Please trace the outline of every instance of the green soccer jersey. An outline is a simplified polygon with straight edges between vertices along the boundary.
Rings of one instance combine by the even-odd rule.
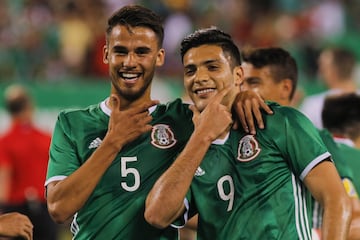
[[[324,129],[320,130],[319,131],[320,135],[324,143],[331,155],[337,170],[339,174],[342,179],[348,179],[353,180],[353,172],[346,161],[344,153],[338,143],[336,143],[331,134],[328,130]]]
[[[302,182],[315,165],[331,156],[312,123],[302,114],[294,108],[282,107],[274,103],[269,103],[274,112],[273,116],[263,115],[266,125],[265,130],[258,130],[255,136],[246,134],[240,131],[231,131],[228,138],[222,142],[214,142],[197,170],[189,192],[187,196],[190,206],[190,216],[199,212],[198,239],[221,240],[245,240],[274,239],[293,240],[298,239],[311,240],[311,195]]]
[[[177,229],[171,227],[161,230],[149,225],[144,218],[145,200],[148,193],[157,179],[168,168],[185,145],[193,130],[191,118],[192,114],[187,105],[183,104],[180,99],[165,105],[159,105],[150,109],[151,114],[153,118],[152,123],[153,127],[151,132],[144,134],[134,141],[128,144],[121,150],[103,176],[84,206],[75,214],[71,227],[75,239],[79,240],[102,239],[137,240],[142,239],[146,240],[159,239],[177,239]],[[46,185],[52,181],[64,179],[78,169],[90,156],[101,143],[107,131],[110,112],[104,102],[98,105],[94,105],[82,110],[63,111],[59,114],[50,149],[50,159],[48,168]]]
[[[331,155],[337,170],[347,193],[351,197],[358,198],[358,194],[353,182],[354,182],[354,172],[352,168],[348,164],[347,160],[349,156],[354,157],[338,143],[334,141],[333,137],[329,131],[325,129],[321,129],[323,130],[319,130],[320,135],[324,143]],[[313,228],[317,229],[321,228],[322,222],[323,209],[321,205],[313,198]],[[360,158],[360,150],[358,155]]]
[[[335,138],[335,140],[338,144],[342,151],[346,162],[350,167],[352,170],[354,175],[353,182],[356,190],[359,195],[360,192],[360,170],[359,172],[360,166],[360,149],[356,148],[351,140],[347,139],[339,138]]]

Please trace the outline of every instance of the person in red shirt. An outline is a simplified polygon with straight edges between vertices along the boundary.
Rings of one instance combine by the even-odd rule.
[[[49,157],[49,149],[51,138],[50,134],[44,132],[36,127],[33,123],[34,105],[31,97],[25,88],[19,85],[11,85],[5,91],[5,107],[9,114],[11,119],[11,126],[0,138],[0,212],[19,212],[29,217],[34,226],[34,239],[41,240],[57,239],[57,225],[53,222],[48,213],[46,203],[44,189],[44,185],[47,168],[47,164]]]

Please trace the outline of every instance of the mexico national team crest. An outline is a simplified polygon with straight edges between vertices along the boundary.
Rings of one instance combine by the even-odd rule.
[[[239,142],[238,151],[238,155],[237,159],[242,162],[245,162],[250,161],[257,157],[261,150],[257,141],[253,135],[245,135]]]
[[[173,146],[174,146],[177,141],[175,138],[173,133],[169,126],[164,124],[158,124],[153,126],[151,136],[152,140],[151,143],[156,147],[163,149],[169,148]]]

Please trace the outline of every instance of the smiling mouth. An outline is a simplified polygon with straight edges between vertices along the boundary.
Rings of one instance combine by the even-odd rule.
[[[195,92],[195,94],[202,96],[200,95],[205,95],[213,92],[217,89],[214,88],[208,88],[204,89],[201,89],[193,91]]]
[[[137,80],[141,75],[141,73],[120,73],[120,75],[119,73],[120,77],[126,81],[132,82]]]
[[[126,80],[132,80],[132,79],[140,77],[141,73],[120,73],[120,77]]]

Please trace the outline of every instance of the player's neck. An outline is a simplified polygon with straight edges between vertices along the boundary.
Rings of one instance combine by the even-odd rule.
[[[331,87],[331,89],[337,89],[341,90],[346,93],[351,93],[356,91],[357,87],[353,80],[349,79],[348,80],[334,83]]]
[[[222,133],[217,139],[221,139],[222,140],[226,138],[227,137],[230,130],[230,127],[229,129]]]
[[[121,100],[120,109],[125,110],[141,105],[146,102],[150,101],[151,100],[150,96],[144,96],[140,98],[135,100],[130,100],[130,101],[126,99],[121,98]]]
[[[150,101],[151,100],[150,96],[145,95],[137,99],[133,100],[129,100],[123,97],[119,96],[120,100],[120,108],[121,110],[125,110],[141,105],[146,102]],[[109,101],[106,101],[106,105],[111,109],[113,108],[111,101],[107,100]]]

